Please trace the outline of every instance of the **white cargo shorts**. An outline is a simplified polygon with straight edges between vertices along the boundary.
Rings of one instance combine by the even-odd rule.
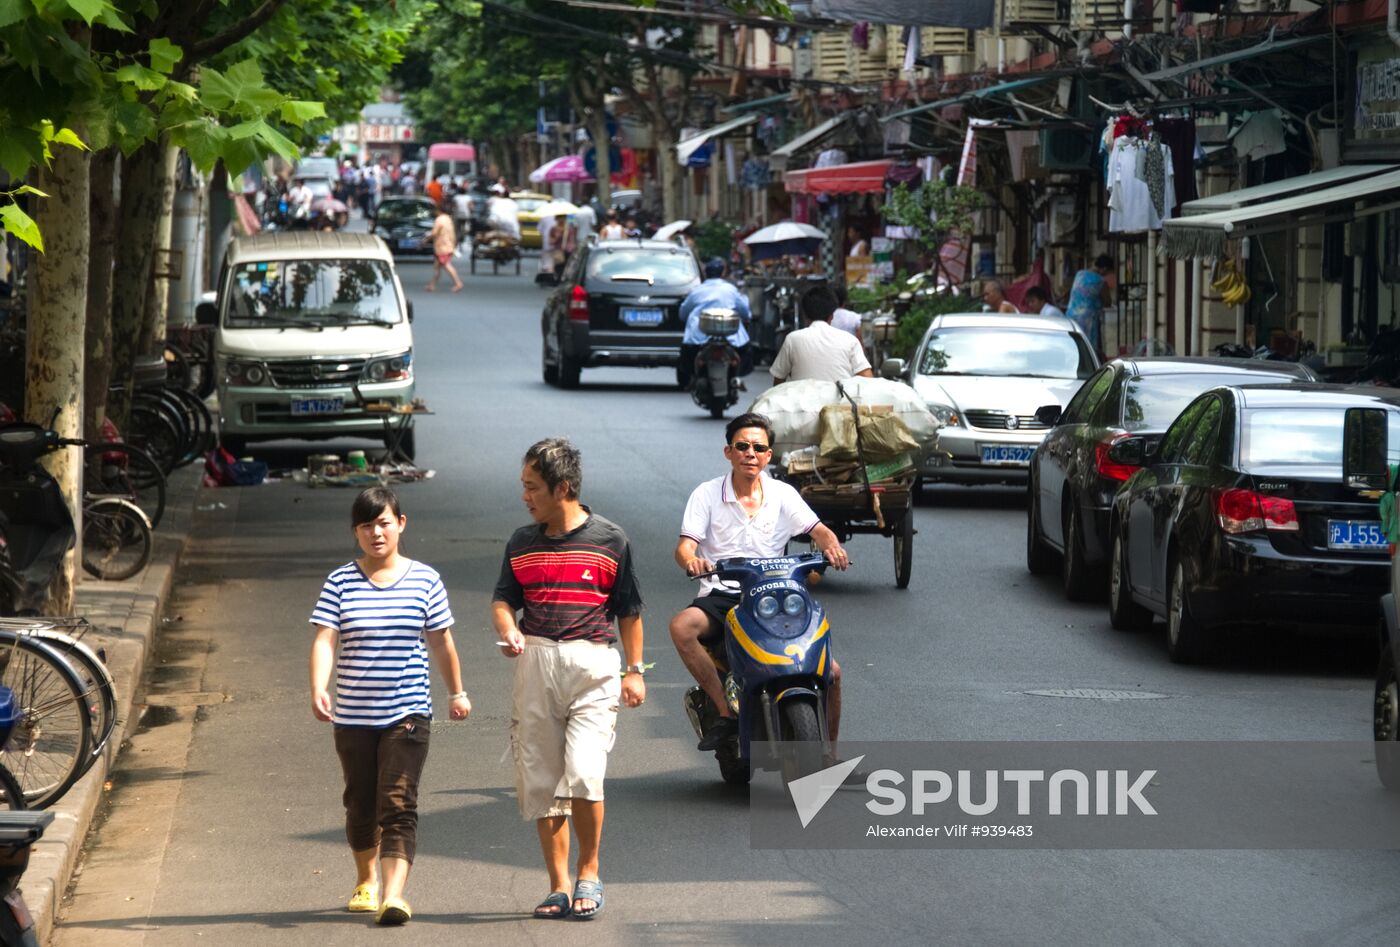
[[[517,796],[523,820],[570,815],[570,799],[601,801],[608,754],[614,742],[621,687],[621,656],[611,645],[588,641],[561,641],[525,635],[525,650],[517,659],[512,703],[511,744],[515,764]]]

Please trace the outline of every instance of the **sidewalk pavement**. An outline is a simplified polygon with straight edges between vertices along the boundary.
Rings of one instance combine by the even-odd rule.
[[[34,917],[40,944],[49,942],[59,906],[76,868],[87,835],[104,796],[104,787],[122,746],[139,723],[144,706],[134,703],[171,589],[177,567],[189,537],[196,496],[218,497],[216,492],[200,493],[202,465],[196,464],[175,472],[168,481],[166,510],[156,533],[151,562],[139,576],[123,582],[103,582],[81,575],[75,611],[94,626],[85,639],[92,648],[105,648],[107,665],[116,684],[118,722],[101,760],[50,809],[57,816],[33,851],[21,883],[24,898]]]

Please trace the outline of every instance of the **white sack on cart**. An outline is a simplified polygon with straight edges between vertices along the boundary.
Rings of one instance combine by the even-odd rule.
[[[820,413],[823,406],[845,401],[838,393],[835,381],[799,380],[776,385],[756,398],[748,410],[764,414],[771,421],[774,431],[773,459],[780,462],[784,453],[817,444],[820,438]],[[890,379],[855,377],[839,383],[858,404],[891,406],[926,452],[937,445],[937,433],[941,425],[911,386]]]

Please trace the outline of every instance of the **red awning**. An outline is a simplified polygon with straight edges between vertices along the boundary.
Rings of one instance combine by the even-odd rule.
[[[786,171],[785,176],[785,187],[788,192],[805,194],[828,193],[875,193],[883,191],[886,172],[894,163],[893,158],[819,168]]]

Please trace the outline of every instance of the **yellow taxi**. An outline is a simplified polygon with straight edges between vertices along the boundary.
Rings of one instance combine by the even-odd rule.
[[[518,205],[518,218],[521,235],[521,245],[530,248],[541,248],[542,242],[539,226],[539,218],[536,209],[555,199],[551,195],[525,191],[518,191],[509,195]]]

